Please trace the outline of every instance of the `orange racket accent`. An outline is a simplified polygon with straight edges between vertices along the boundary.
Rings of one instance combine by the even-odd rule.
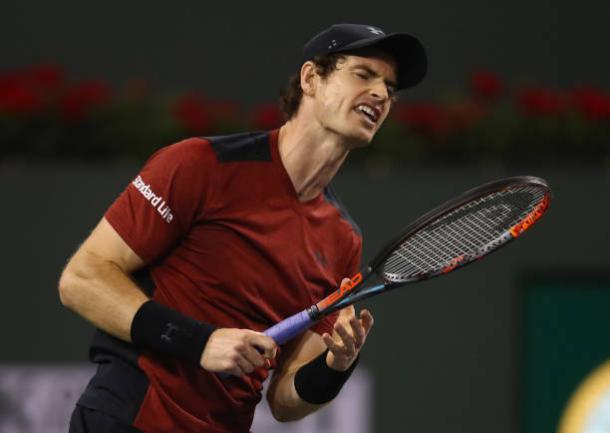
[[[458,265],[464,261],[465,255],[461,255],[451,260],[449,264],[444,268],[443,268],[441,272],[444,273],[448,273],[454,270]]]
[[[343,284],[334,292],[316,304],[317,308],[321,311],[333,304],[339,299],[350,293],[353,288],[362,282],[362,273],[360,272],[351,278],[349,282]]]
[[[548,207],[550,202],[550,198],[547,194],[541,202],[537,205],[535,209],[531,212],[520,222],[514,226],[509,230],[512,236],[515,238],[522,234],[526,230],[532,226],[544,213]]]

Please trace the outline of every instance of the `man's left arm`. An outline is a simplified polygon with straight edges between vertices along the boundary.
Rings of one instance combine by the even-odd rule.
[[[284,347],[267,392],[267,398],[273,415],[277,420],[282,422],[298,420],[328,404],[337,395],[354,368],[361,349],[373,324],[373,318],[369,310],[362,310],[358,317],[352,305],[341,310],[333,329],[333,335],[326,334],[320,335],[312,331],[306,331],[303,336],[290,342]]]

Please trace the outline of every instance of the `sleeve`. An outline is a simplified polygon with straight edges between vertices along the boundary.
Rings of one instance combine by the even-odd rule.
[[[339,279],[339,285],[343,278],[351,278],[359,271],[361,266],[362,246],[362,240],[360,236],[354,235],[355,241],[354,239],[352,250],[353,251],[344,274]],[[321,335],[324,333],[328,333],[332,335],[333,327],[338,316],[338,312],[335,312],[326,317],[312,327],[311,330]],[[330,291],[327,295],[331,293]]]
[[[164,255],[188,232],[194,221],[202,212],[205,206],[205,202],[209,195],[211,162],[206,156],[206,142],[199,139],[190,139],[166,147],[154,153],[141,170],[105,213],[105,218],[124,240],[143,261],[149,263]]]

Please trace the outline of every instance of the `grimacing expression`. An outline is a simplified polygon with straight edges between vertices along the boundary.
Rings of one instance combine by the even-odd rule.
[[[396,63],[393,58],[376,50],[372,55],[346,55],[343,59],[339,59],[335,70],[325,78],[318,77],[315,98],[316,118],[323,127],[346,138],[355,147],[366,145],[371,141],[388,114],[393,101],[396,87]]]

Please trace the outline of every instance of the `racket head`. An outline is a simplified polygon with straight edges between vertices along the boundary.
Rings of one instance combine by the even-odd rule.
[[[516,176],[488,183],[467,191],[425,214],[406,227],[371,260],[368,268],[377,274],[388,288],[410,282],[424,280],[453,271],[479,259],[519,236],[533,225],[549,208],[552,198],[552,192],[547,182],[543,179],[531,176]]]

